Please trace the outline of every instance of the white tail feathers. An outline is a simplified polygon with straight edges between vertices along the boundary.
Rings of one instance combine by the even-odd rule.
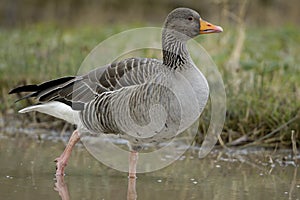
[[[30,106],[20,110],[19,109],[19,113],[24,113],[33,111],[37,111],[43,113],[62,119],[70,123],[74,124],[78,124],[80,120],[79,119],[79,111],[71,110],[73,109],[69,106],[63,103],[55,101],[48,103]]]

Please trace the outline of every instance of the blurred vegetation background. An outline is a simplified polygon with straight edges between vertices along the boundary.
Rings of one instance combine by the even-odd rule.
[[[7,96],[8,91],[17,85],[38,83],[46,80],[76,73],[81,63],[88,53],[100,42],[114,34],[132,28],[148,26],[161,26],[167,14],[176,7],[189,7],[198,11],[204,19],[222,26],[225,31],[221,34],[215,34],[208,37],[198,37],[197,39],[211,55],[218,66],[225,83],[227,98],[227,112],[226,121],[220,143],[227,146],[256,146],[297,148],[300,144],[300,65],[300,26],[300,1],[296,0],[214,0],[210,1],[198,0],[181,1],[177,0],[77,0],[0,0],[0,132],[14,135],[27,127],[32,128],[48,128],[60,130],[66,130],[74,128],[58,120],[34,113],[25,115],[16,114],[17,110],[31,103],[27,101],[14,104],[15,96]],[[209,109],[201,116],[199,129],[201,133],[196,139],[196,143],[201,143],[208,126],[210,118]]]
[[[0,0],[0,22],[1,26],[12,27],[20,26],[36,23],[53,22],[53,23],[67,26],[82,25],[95,25],[117,23],[130,23],[134,22],[161,23],[169,12],[176,7],[190,7],[200,12],[203,17],[215,20],[217,19],[222,22],[227,21],[232,21],[232,14],[237,16],[240,5],[245,1],[235,0],[190,0],[186,1],[178,0],[90,0],[66,0],[62,1],[58,0]],[[300,4],[298,0],[250,0],[248,3],[244,20],[248,23],[264,26],[279,26],[286,23],[294,23],[299,25],[299,20],[300,15],[299,10]]]

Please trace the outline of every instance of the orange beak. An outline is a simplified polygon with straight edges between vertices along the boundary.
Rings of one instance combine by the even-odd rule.
[[[204,34],[215,33],[223,32],[223,28],[219,26],[214,25],[204,20],[203,21],[200,17],[200,34]]]

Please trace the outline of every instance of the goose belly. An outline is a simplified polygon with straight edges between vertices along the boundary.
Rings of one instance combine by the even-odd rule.
[[[176,81],[174,81],[174,90],[180,100],[180,104],[182,113],[181,118],[182,118],[180,127],[179,132],[186,130],[188,128],[199,118],[205,107],[209,96],[209,87],[206,79],[202,73],[196,68],[194,68],[175,74],[176,78]]]

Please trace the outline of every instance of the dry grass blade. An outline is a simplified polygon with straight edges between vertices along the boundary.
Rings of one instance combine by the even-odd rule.
[[[243,148],[246,147],[257,145],[261,142],[268,138],[272,137],[273,136],[278,132],[289,125],[290,124],[297,120],[299,118],[299,114],[296,115],[296,116],[291,119],[287,122],[283,124],[277,128],[272,131],[268,134],[262,137],[251,143],[249,143],[243,146]]]
[[[298,135],[298,132],[296,135],[295,132],[296,131],[292,130],[291,138],[292,144],[293,155],[293,159],[295,162],[296,164],[297,162],[298,155],[297,144],[296,139]]]

